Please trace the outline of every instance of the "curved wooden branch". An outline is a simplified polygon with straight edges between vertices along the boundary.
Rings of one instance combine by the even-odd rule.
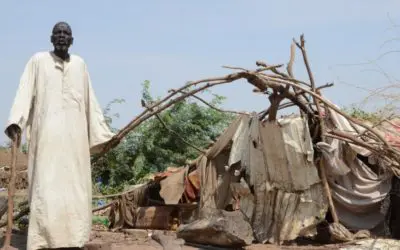
[[[321,178],[325,191],[328,201],[332,217],[334,222],[338,224],[339,220],[333,200],[329,185],[327,178],[326,170],[324,165],[320,160],[320,168]],[[317,93],[316,85],[314,79],[308,59],[307,54],[305,47],[305,42],[304,37],[305,36],[301,35],[301,45],[295,42],[302,52],[304,63],[306,67],[309,77],[311,85],[311,89],[313,93]],[[319,124],[320,134],[322,142],[326,142],[325,137],[325,131],[326,131],[324,118],[322,116],[322,110],[320,106],[320,102],[314,95],[313,97],[314,103],[317,109]]]
[[[190,96],[198,100],[209,107],[217,111],[224,113],[229,113],[241,115],[247,114],[246,112],[242,112],[230,110],[227,110],[221,109],[213,105],[196,95],[194,95]],[[168,92],[171,92],[175,91],[179,92],[183,94],[187,94],[188,93],[184,91],[180,91],[172,89]]]
[[[98,207],[92,210],[92,213],[100,211],[106,209],[110,207],[116,203],[114,200],[113,202],[111,202],[107,204],[100,207]]]
[[[206,89],[215,86],[232,82],[232,81],[237,80],[244,77],[245,72],[240,72],[238,73],[234,73],[227,75],[224,77],[205,79],[190,83],[170,94],[168,96],[152,105],[135,118],[126,126],[118,132],[110,142],[108,142],[100,153],[96,155],[92,162],[94,163],[108,152],[112,148],[118,145],[121,140],[131,131],[145,121],[156,114],[161,112],[182,100]],[[209,82],[203,85],[174,98],[170,98],[178,93],[183,90],[189,87],[198,84],[205,82]]]
[[[202,150],[193,144],[188,142],[184,138],[180,136],[180,134],[168,127],[161,117],[160,116],[160,115],[156,113],[155,115],[158,120],[164,128],[166,130],[172,134],[173,134],[182,141],[182,142],[198,151],[203,154],[207,153],[203,150]],[[142,104],[145,108],[150,109],[148,105],[146,104],[144,100],[142,100]]]
[[[386,147],[391,148],[391,147],[388,143],[375,129],[368,125],[355,119],[349,115],[340,110],[340,109],[333,105],[318,94],[313,92],[312,91],[305,88],[289,81],[280,81],[278,82],[268,78],[268,77],[260,75],[259,78],[264,78],[264,84],[268,85],[275,88],[281,88],[282,83],[291,85],[318,99],[318,100],[322,102],[328,107],[343,116],[350,121],[370,131],[383,143],[384,143]]]

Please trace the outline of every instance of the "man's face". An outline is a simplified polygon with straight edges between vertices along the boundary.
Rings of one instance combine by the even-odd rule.
[[[51,40],[55,50],[60,51],[67,52],[73,41],[72,33],[71,29],[68,24],[64,23],[59,23],[54,26],[52,33]]]

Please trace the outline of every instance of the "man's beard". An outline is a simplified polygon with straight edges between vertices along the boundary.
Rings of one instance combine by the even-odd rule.
[[[54,46],[55,50],[59,51],[63,51],[64,52],[68,51],[69,47],[67,44],[55,44]]]

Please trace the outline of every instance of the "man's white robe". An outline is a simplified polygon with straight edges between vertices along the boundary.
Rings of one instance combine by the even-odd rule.
[[[32,250],[47,248],[82,247],[88,240],[90,235],[92,218],[92,195],[90,153],[101,149],[101,146],[111,139],[113,135],[105,122],[102,110],[99,105],[92,87],[86,64],[79,56],[73,55],[65,62],[50,52],[39,52],[30,59],[23,72],[7,125],[16,124],[23,130],[27,129],[29,152],[29,161],[28,166],[30,214],[27,249]]]

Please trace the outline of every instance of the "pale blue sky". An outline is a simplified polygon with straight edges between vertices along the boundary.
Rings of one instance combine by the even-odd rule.
[[[400,1],[345,0],[325,1],[316,0],[292,1],[287,0],[271,1],[263,0],[175,1],[83,1],[1,1],[0,8],[0,78],[3,87],[0,96],[0,121],[5,124],[22,71],[27,61],[35,52],[52,49],[49,38],[52,27],[57,21],[66,21],[71,24],[75,40],[71,51],[83,57],[87,62],[99,102],[104,106],[114,98],[124,98],[127,102],[114,108],[122,116],[116,123],[116,127],[121,127],[130,121],[141,110],[140,101],[141,82],[150,79],[154,95],[164,95],[168,89],[182,85],[187,81],[229,73],[222,65],[254,67],[256,60],[263,60],[269,63],[287,63],[291,39],[305,33],[312,68],[319,85],[334,80],[336,87],[324,91],[326,95],[339,105],[347,105],[361,101],[369,93],[350,86],[342,82],[354,84],[366,88],[376,88],[389,83],[381,74],[369,70],[373,66],[337,66],[341,64],[358,63],[373,59],[386,51],[396,49],[399,43],[395,41],[382,47],[385,41],[396,37],[400,31],[393,28],[388,16],[400,24]],[[228,97],[224,107],[241,110],[261,110],[269,104],[266,98],[252,94],[250,85],[243,82],[218,87],[215,91]],[[395,53],[378,61],[381,67],[394,76],[398,76],[399,58]],[[306,76],[299,56],[295,73],[301,79]],[[0,142],[6,138],[1,133]]]

